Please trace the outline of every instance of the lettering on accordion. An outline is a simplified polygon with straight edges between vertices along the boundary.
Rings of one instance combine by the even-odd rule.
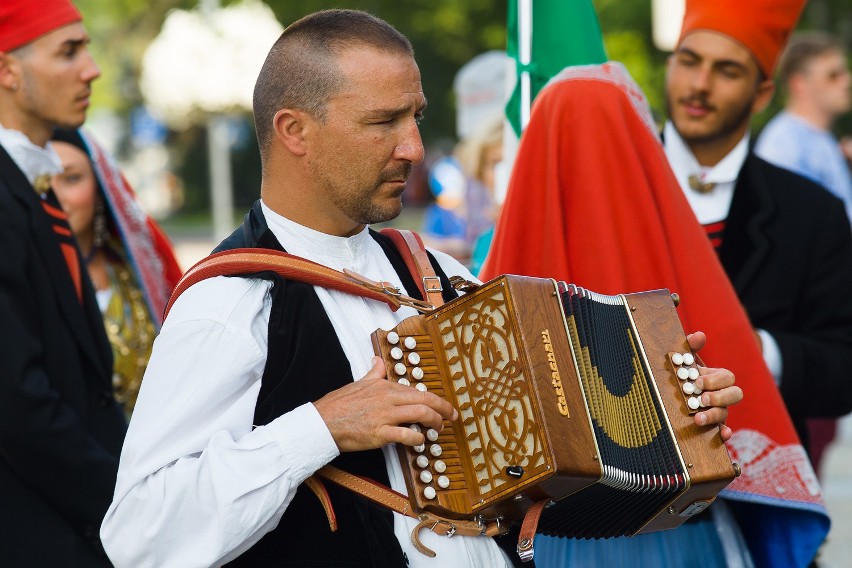
[[[709,504],[736,473],[716,429],[701,429],[693,423],[695,365],[668,290],[609,297],[551,280],[507,275],[496,279],[431,312],[406,319],[391,331],[377,330],[373,335],[374,350],[385,359],[389,379],[448,399],[460,413],[456,422],[445,421],[442,432],[427,429],[423,446],[398,448],[409,495],[416,507],[450,518],[498,518],[518,520],[535,501],[551,500],[556,504],[543,512],[538,531],[557,536],[590,537],[622,536],[674,527]]]

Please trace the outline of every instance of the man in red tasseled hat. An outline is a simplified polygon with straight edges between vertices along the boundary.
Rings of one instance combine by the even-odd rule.
[[[773,72],[780,54],[804,6],[804,0],[762,0],[739,2],[732,0],[688,0],[680,40],[668,64],[666,88],[669,120],[664,129],[666,155],[699,222],[704,226],[722,264],[748,314],[767,365],[773,375],[803,444],[808,445],[806,418],[842,416],[852,410],[852,381],[847,380],[852,358],[852,232],[841,201],[811,181],[757,158],[752,152],[749,122],[752,115],[765,109],[774,93]]]
[[[7,566],[110,566],[99,538],[99,528],[113,494],[126,421],[112,394],[112,357],[94,293],[65,215],[49,187],[50,176],[62,171],[60,160],[48,142],[56,126],[79,128],[85,120],[92,83],[101,73],[86,48],[89,41],[79,12],[69,0],[3,0],[0,4],[0,250],[4,251],[0,268],[0,480],[0,560]]]

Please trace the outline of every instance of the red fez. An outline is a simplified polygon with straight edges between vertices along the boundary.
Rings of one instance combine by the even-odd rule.
[[[751,52],[760,68],[766,77],[771,77],[779,56],[796,24],[807,0],[686,0],[685,14],[678,44],[682,42],[685,36],[694,31],[701,30],[715,31],[727,35],[741,44]]]
[[[70,0],[1,0],[0,5],[0,51],[7,52],[23,46],[44,35],[56,29],[71,23],[81,21],[83,17]]]

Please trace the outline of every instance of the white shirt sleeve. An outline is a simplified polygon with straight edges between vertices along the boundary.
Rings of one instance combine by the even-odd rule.
[[[326,426],[312,404],[306,404],[261,427],[253,428],[252,421],[266,358],[271,283],[266,281],[219,277],[194,285],[176,302],[154,346],[122,452],[115,495],[101,528],[101,537],[110,559],[117,567],[167,567],[218,566],[238,556],[277,525],[300,483],[340,453]]]
[[[768,332],[762,329],[755,329],[761,340],[762,354],[766,364],[774,378],[776,385],[780,386],[783,369],[783,361],[779,346],[773,336]]]

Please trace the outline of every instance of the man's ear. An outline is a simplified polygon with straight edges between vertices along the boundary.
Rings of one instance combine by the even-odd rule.
[[[752,104],[751,112],[754,114],[759,113],[766,109],[774,95],[776,86],[773,79],[769,78],[764,80],[758,84],[757,93]]]
[[[275,133],[275,137],[294,155],[301,156],[305,154],[307,150],[306,137],[305,135],[310,128],[312,119],[306,112],[290,109],[281,109],[275,115],[273,119],[273,125]]]
[[[0,87],[10,90],[17,90],[20,80],[19,64],[17,58],[7,52],[0,51]]]

